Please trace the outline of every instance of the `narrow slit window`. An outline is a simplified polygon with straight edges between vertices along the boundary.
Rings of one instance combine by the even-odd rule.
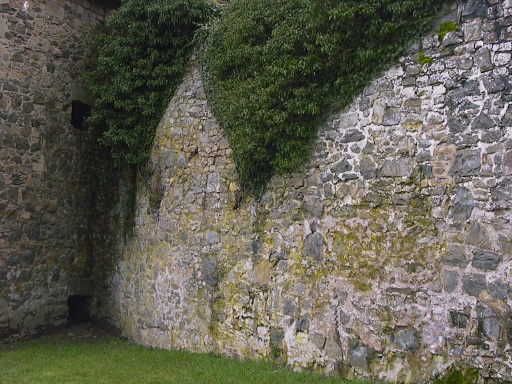
[[[91,112],[91,106],[79,100],[72,100],[72,107],[71,124],[77,129],[81,131],[86,131],[87,129],[85,121],[89,116]]]

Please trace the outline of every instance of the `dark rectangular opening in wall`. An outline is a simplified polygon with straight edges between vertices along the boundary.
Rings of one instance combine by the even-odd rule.
[[[86,118],[90,116],[91,110],[91,106],[79,100],[72,100],[72,109],[71,124],[77,129],[82,131],[86,131],[87,129],[85,122]]]
[[[68,298],[68,323],[75,323],[88,322],[91,318],[92,295],[70,295]]]
[[[118,8],[121,4],[121,0],[93,0],[93,3],[104,5],[110,8]]]

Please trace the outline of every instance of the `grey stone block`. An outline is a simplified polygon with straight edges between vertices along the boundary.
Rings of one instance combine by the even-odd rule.
[[[482,112],[474,119],[471,125],[473,129],[482,130],[486,130],[492,128],[496,126],[495,122],[486,114]]]
[[[466,328],[469,320],[469,316],[467,313],[458,311],[450,311],[450,317],[452,325],[458,328],[462,329]]]
[[[393,108],[387,108],[385,112],[383,118],[383,125],[386,126],[390,126],[397,125],[401,122],[400,114],[398,110]]]
[[[487,47],[484,47],[477,51],[475,55],[475,59],[477,64],[480,69],[481,72],[486,72],[491,70],[495,67],[494,66],[492,62],[490,51]]]
[[[387,160],[383,163],[380,175],[383,177],[410,177],[412,174],[413,168],[412,170],[411,160],[406,158],[402,159],[392,160]]]
[[[506,89],[509,85],[508,86],[508,81],[506,78],[497,76],[487,76],[483,78],[483,84],[489,94],[492,94],[497,93]]]
[[[443,259],[443,263],[451,266],[464,267],[468,266],[468,259],[467,252],[465,248],[461,246],[451,245],[448,252]]]
[[[450,292],[454,292],[456,289],[459,283],[460,279],[460,275],[458,272],[454,271],[444,271],[442,275],[443,286],[444,286],[445,291]]]
[[[303,200],[305,201],[304,206],[306,213],[316,218],[321,218],[324,210],[324,205],[323,200],[315,196],[308,196]]]
[[[501,338],[502,328],[503,328],[498,315],[494,310],[486,306],[481,305],[477,307],[478,325],[479,330],[482,335],[489,338],[493,340],[498,340]]]
[[[397,331],[392,334],[392,342],[400,349],[409,352],[413,353],[419,349],[421,345],[421,340],[420,336],[416,330],[409,328],[405,328]]]
[[[360,130],[354,129],[349,129],[344,135],[340,142],[344,143],[357,142],[362,140],[366,137],[365,136]]]
[[[463,291],[467,294],[471,296],[478,297],[482,291],[487,289],[487,284],[486,280],[485,275],[477,274],[470,274],[463,277]]]
[[[316,260],[323,260],[324,254],[324,240],[322,235],[318,232],[312,233],[307,236],[304,242],[303,253],[305,257],[311,257]]]
[[[219,235],[217,232],[213,231],[207,231],[206,235],[206,239],[208,243],[208,244],[212,245],[218,243],[219,241]]]
[[[472,245],[481,249],[488,250],[492,248],[492,245],[490,239],[490,234],[489,230],[486,225],[482,224],[478,222],[473,222],[468,226],[466,236],[466,240],[465,238],[467,244]]]
[[[360,369],[367,372],[369,363],[370,363],[372,354],[372,350],[357,340],[351,340],[349,343],[349,354],[348,358],[351,365]]]
[[[475,150],[467,149],[469,150],[462,150],[457,152],[456,158],[454,164],[450,170],[450,174],[456,176],[474,176],[480,174],[481,164],[481,149]]]
[[[307,315],[300,317],[297,321],[296,326],[296,330],[299,332],[305,332],[309,330],[310,324],[309,315]]]
[[[495,270],[501,261],[503,256],[494,253],[481,251],[474,252],[474,257],[471,265],[475,268],[486,271]]]
[[[488,290],[491,296],[498,300],[505,301],[510,297],[512,297],[512,288],[509,284],[504,281],[500,279],[498,280],[488,284]]]
[[[461,187],[456,189],[451,210],[450,211],[452,218],[456,221],[464,221],[470,218],[472,212],[475,206],[475,202],[474,201],[471,193],[465,188]]]
[[[331,168],[331,172],[335,174],[338,174],[351,171],[352,169],[352,165],[348,162],[349,161],[345,159],[337,163]]]
[[[207,284],[211,286],[215,286],[218,282],[218,278],[217,263],[215,259],[209,258],[203,258],[203,266],[204,280]]]
[[[364,179],[372,179],[376,178],[377,174],[377,165],[372,159],[368,157],[365,157],[361,160],[360,165],[360,172]]]

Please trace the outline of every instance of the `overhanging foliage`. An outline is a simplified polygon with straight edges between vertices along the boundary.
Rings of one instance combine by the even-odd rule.
[[[259,194],[273,174],[293,171],[307,160],[311,142],[324,115],[334,105],[346,107],[373,77],[402,55],[412,40],[428,28],[433,17],[446,0],[251,0],[233,0],[224,16],[215,24],[205,49],[204,61],[206,70],[207,87],[215,115],[226,131],[232,148],[242,187],[250,193]]]
[[[86,82],[95,100],[88,123],[91,135],[110,150],[116,165],[134,165],[143,163],[147,160],[157,126],[168,102],[181,80],[189,61],[195,31],[208,20],[213,11],[212,5],[206,0],[126,0],[107,20],[107,32],[99,36],[95,45],[98,55],[93,69],[86,78]]]
[[[332,108],[346,106],[379,73],[402,55],[412,40],[427,30],[434,15],[447,0],[232,0],[210,29],[201,54],[209,99],[215,114],[228,136],[233,152],[242,190],[256,195],[262,192],[266,184],[274,174],[293,171],[308,160],[311,144],[323,119]],[[107,21],[108,33],[99,38],[97,63],[87,82],[96,101],[88,123],[93,136],[111,150],[116,165],[144,163],[147,159],[157,125],[167,103],[181,80],[190,56],[195,32],[215,14],[214,6],[207,0],[127,0]]]

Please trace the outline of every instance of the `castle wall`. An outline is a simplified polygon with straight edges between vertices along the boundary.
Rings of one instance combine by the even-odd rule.
[[[67,298],[71,295],[88,295],[92,293],[92,243],[88,217],[91,213],[93,193],[91,173],[87,163],[90,155],[85,138],[86,133],[71,126],[72,99],[80,99],[80,75],[85,67],[86,41],[89,31],[103,20],[107,10],[104,2],[73,0],[61,1],[29,0],[27,11],[23,10],[24,1],[5,1],[0,1],[0,339],[10,339],[31,334],[41,327],[56,326],[66,322],[68,310]]]
[[[170,104],[157,133],[151,160],[152,175],[139,175],[135,234],[125,244],[116,266],[105,273],[102,315],[122,329],[126,336],[149,346],[218,353],[245,358],[265,358],[287,365],[352,376],[409,382],[426,380],[455,363],[478,368],[483,376],[512,381],[511,255],[512,251],[512,108],[511,104],[512,1],[471,1],[438,22],[461,18],[461,25],[441,42],[435,31],[422,39],[399,62],[371,84],[347,109],[333,115],[320,131],[311,161],[297,173],[275,177],[260,200],[238,200],[236,176],[228,142],[208,108],[198,68],[194,65]],[[432,58],[434,63],[419,65],[419,51]]]

